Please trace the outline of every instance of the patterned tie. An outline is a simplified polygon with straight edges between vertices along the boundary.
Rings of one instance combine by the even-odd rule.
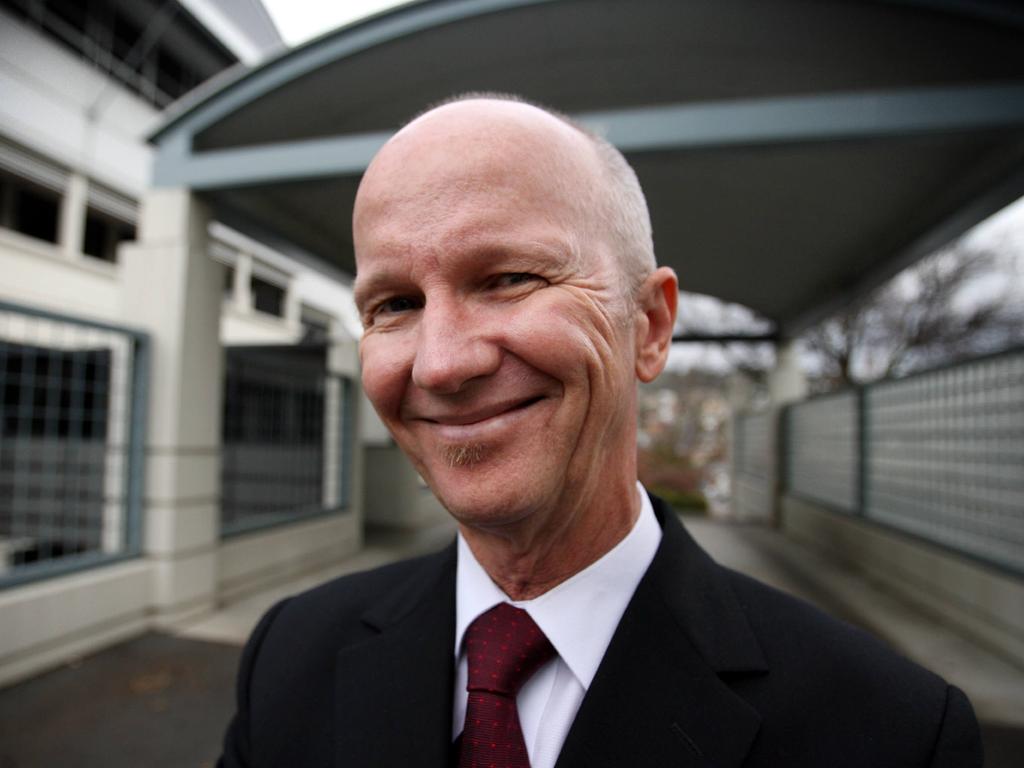
[[[544,634],[524,610],[502,603],[478,617],[469,627],[466,634],[466,649],[468,668],[468,698],[465,723],[461,739],[458,768],[529,768],[529,761],[516,706],[516,694],[525,682],[547,661],[555,655],[555,650]]]

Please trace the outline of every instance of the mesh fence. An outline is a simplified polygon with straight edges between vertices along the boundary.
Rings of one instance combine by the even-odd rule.
[[[875,521],[1011,570],[1024,572],[1024,352],[1018,351],[865,387],[859,399],[854,391],[810,400],[789,408],[786,443],[788,492]]]
[[[786,486],[791,492],[847,512],[856,511],[859,501],[859,412],[856,392],[844,392],[811,400],[787,411],[786,463],[787,471]]]
[[[137,551],[142,426],[132,415],[142,410],[144,337],[128,330],[0,303],[0,586]]]
[[[1014,353],[877,385],[866,390],[866,448],[867,466],[865,516],[1013,569],[1024,570],[1024,353]]]
[[[733,510],[739,520],[768,520],[774,515],[777,470],[776,429],[776,415],[774,411],[739,416],[735,421],[733,459],[735,473],[733,486],[731,491]]]
[[[735,454],[736,473],[752,481],[773,484],[776,470],[774,442],[775,434],[773,427],[774,413],[747,414],[737,421]]]
[[[348,442],[350,411],[348,382],[324,372],[325,348],[239,348],[227,349],[225,375],[222,462],[221,530],[224,535],[289,521],[346,506],[351,448]]]

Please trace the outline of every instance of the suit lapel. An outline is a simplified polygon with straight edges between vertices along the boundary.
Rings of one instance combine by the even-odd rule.
[[[415,765],[427,768],[442,768],[450,765],[454,630],[454,595],[455,545],[428,560],[407,584],[362,618],[367,625],[380,633],[373,638],[339,652],[336,665],[336,764],[353,768],[386,765]]]
[[[723,681],[721,675],[740,676],[763,674],[766,668],[761,650],[720,568],[696,545],[666,506],[654,499],[664,535],[657,555],[628,607],[566,739],[556,768],[631,766],[708,766],[731,768],[741,765],[759,726],[761,716]]]
[[[723,572],[685,532],[670,509],[655,498],[654,505],[664,532],[658,553],[628,607],[566,739],[556,768],[635,766],[641,768],[670,765],[733,768],[741,765],[759,728],[760,715],[723,681],[767,672],[761,650]],[[376,636],[339,652],[336,665],[337,725],[336,763],[352,768],[413,764],[427,768],[451,765],[452,680],[454,676],[455,546],[425,561],[404,586],[363,617]]]

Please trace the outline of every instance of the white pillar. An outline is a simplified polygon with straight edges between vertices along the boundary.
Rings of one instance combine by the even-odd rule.
[[[343,459],[341,448],[342,440],[342,415],[343,411],[342,394],[342,383],[337,377],[328,376],[324,392],[323,435],[324,444],[323,461],[322,503],[325,508],[332,509],[339,506],[341,498],[341,488],[339,483],[341,463]]]
[[[359,411],[361,398],[361,391],[358,352],[358,343],[347,331],[343,323],[336,317],[329,322],[327,368],[330,375],[343,377],[349,380],[348,392],[343,391],[339,382],[335,407],[333,434],[340,438],[342,428],[346,426],[350,431],[349,447],[352,453],[347,459],[349,475],[344,479],[348,484],[347,509],[352,519],[356,541],[361,545],[363,536],[364,502],[363,470],[364,464],[364,442],[360,427]],[[340,503],[343,491],[337,481],[340,475],[337,462],[343,458],[337,449],[333,468],[327,468],[336,477],[333,490],[335,500]],[[347,416],[349,423],[344,426],[342,416]],[[340,439],[334,444],[340,447]]]
[[[804,399],[807,395],[808,391],[807,379],[799,363],[799,356],[796,342],[790,341],[778,347],[776,364],[774,369],[768,375],[768,386],[772,404],[776,407]]]
[[[61,203],[58,224],[58,245],[63,255],[69,259],[79,259],[83,251],[88,203],[88,183],[86,178],[80,174],[74,173],[69,176]]]
[[[250,314],[253,308],[251,288],[252,268],[252,255],[243,252],[239,252],[236,259],[232,298],[235,311],[241,314]]]
[[[149,375],[149,414],[146,447],[146,478],[144,512],[144,551],[153,564],[153,605],[158,625],[166,625],[206,612],[215,605],[219,533],[222,361],[219,327],[224,268],[208,256],[208,210],[186,189],[149,190],[142,201],[138,242],[121,248],[124,320],[151,333],[152,365]]]
[[[104,498],[101,546],[104,553],[115,553],[121,551],[125,543],[125,512],[127,504],[125,478],[127,467],[124,446],[128,445],[131,410],[132,355],[127,338],[119,334],[103,334],[102,343],[110,349],[109,393],[107,421],[104,482]]]
[[[283,319],[286,325],[297,333],[301,335],[301,299],[295,287],[295,282],[294,278],[289,278],[284,288],[285,292],[284,298],[283,315]]]

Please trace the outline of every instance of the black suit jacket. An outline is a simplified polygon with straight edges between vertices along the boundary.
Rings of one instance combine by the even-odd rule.
[[[633,768],[649,766],[878,768],[892,766],[971,768],[982,765],[979,731],[970,704],[962,692],[892,652],[871,636],[834,620],[803,603],[714,563],[689,536],[666,504],[653,500],[664,533],[658,552],[625,613],[567,737],[556,768],[583,766]],[[222,766],[346,766],[409,766],[442,768],[450,762],[454,629],[455,545],[440,553],[339,579],[278,604],[262,619],[245,648],[238,677],[238,709],[226,736]]]

